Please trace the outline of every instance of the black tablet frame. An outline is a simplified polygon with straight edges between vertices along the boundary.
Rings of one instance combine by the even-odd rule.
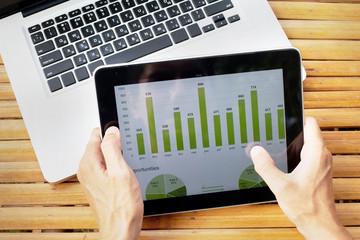
[[[185,64],[189,66],[195,66],[199,65],[206,68],[207,76],[267,70],[279,69],[283,69],[284,96],[286,124],[287,153],[288,165],[288,172],[292,172],[300,160],[300,153],[303,143],[303,110],[302,91],[301,68],[301,58],[299,53],[296,49],[290,48],[291,49],[273,50],[269,51],[212,56],[157,62],[151,63],[129,64],[104,67],[97,70],[94,75],[102,135],[103,137],[107,128],[113,125],[119,127],[118,121],[114,87],[120,85],[134,84],[143,81],[149,82],[149,79],[139,79],[141,73],[146,65],[159,64],[169,69],[179,69],[180,64]],[[144,201],[144,216],[153,215],[194,210],[262,202],[266,202],[275,200],[274,196],[268,187],[260,187],[249,189],[228,191],[154,200],[148,200]],[[185,72],[186,78],[195,77],[199,77],[199,73],[196,71]],[[158,75],[154,81],[170,80],[166,74],[164,76]]]

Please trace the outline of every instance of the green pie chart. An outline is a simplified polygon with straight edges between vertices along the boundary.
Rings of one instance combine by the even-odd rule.
[[[163,174],[155,177],[147,184],[145,195],[147,200],[161,199],[168,198],[178,197],[187,195],[187,190],[185,185],[181,179],[176,176],[169,174]]]
[[[239,189],[245,189],[261,187],[267,186],[265,182],[262,179],[256,172],[254,168],[254,165],[251,165],[244,169],[244,170],[241,174],[239,180]]]

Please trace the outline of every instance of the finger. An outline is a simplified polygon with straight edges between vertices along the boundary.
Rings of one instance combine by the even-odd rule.
[[[121,151],[122,149],[121,141],[121,137],[119,129],[115,127],[111,127],[106,130],[105,135],[102,142],[101,147],[104,157],[106,163],[106,167],[109,174],[121,168],[124,161]]]
[[[323,142],[322,137],[321,131],[315,118],[310,117],[306,117],[305,121],[304,130],[304,144],[308,144],[312,145],[313,144],[318,144]]]
[[[273,160],[267,151],[263,148],[259,146],[254,146],[250,151],[250,155],[255,167],[256,172],[260,175],[274,193],[278,190],[281,185],[279,185],[283,183],[284,173],[279,170],[275,165]]]

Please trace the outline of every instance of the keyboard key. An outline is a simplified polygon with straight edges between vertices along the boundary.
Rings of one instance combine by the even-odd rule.
[[[198,9],[196,10],[192,12],[191,11],[191,15],[195,21],[198,21],[205,18],[205,14],[204,13],[201,9]]]
[[[95,8],[93,4],[88,4],[90,5],[87,5],[83,7],[82,6],[82,11],[85,13],[89,11],[96,9]]]
[[[78,17],[71,19],[70,22],[73,29],[75,29],[84,25],[83,21],[81,17]]]
[[[120,16],[123,22],[127,22],[134,19],[134,17],[130,10],[120,13]]]
[[[114,34],[113,29],[112,31],[111,29],[107,31],[102,33],[102,36],[105,42],[108,42],[115,39],[115,32]]]
[[[185,0],[174,0],[175,3],[178,3],[183,1]]]
[[[99,19],[101,19],[109,16],[110,14],[107,8],[105,7],[99,9],[98,10],[97,8],[96,13]]]
[[[89,46],[86,40],[81,40],[83,41],[80,41],[75,44],[77,49],[77,50],[79,53],[85,51],[89,49]]]
[[[186,14],[181,16],[180,15],[179,20],[182,26],[185,26],[192,23],[192,20],[189,14]]]
[[[87,67],[82,67],[77,69],[76,68],[75,73],[76,77],[78,81],[82,81],[90,77],[89,76],[87,69],[85,68]]]
[[[134,11],[136,17],[140,17],[146,15],[147,13],[144,6],[142,5],[140,6],[139,6],[135,8],[134,8],[133,12]]]
[[[151,1],[153,2],[146,3],[146,6],[147,8],[150,13],[154,12],[160,9],[160,8],[157,2],[155,1]]]
[[[87,63],[87,60],[84,54],[79,54],[81,55],[78,55],[73,58],[74,62],[77,67],[83,65]]]
[[[100,7],[105,5],[109,3],[108,2],[107,0],[102,0],[95,2],[96,7]]]
[[[122,25],[120,26],[115,28],[115,31],[118,37],[121,37],[126,35],[130,32],[129,31],[126,25]]]
[[[38,55],[41,55],[46,53],[55,49],[55,47],[52,40],[49,40],[49,41],[42,43],[36,46],[35,45],[35,49]]]
[[[42,67],[44,67],[51,64],[56,62],[62,60],[62,56],[60,51],[58,50],[53,52],[52,52],[48,54],[44,55],[38,58],[40,62]]]
[[[79,31],[78,30],[74,30],[76,31],[73,31],[69,33],[68,32],[68,37],[71,42],[74,42],[81,39],[81,36]]]
[[[140,39],[137,33],[133,34],[132,34],[126,37],[127,40],[130,46],[132,46],[136,44],[140,43]]]
[[[144,26],[144,27],[148,27],[156,23],[155,22],[155,21],[153,17],[151,16],[153,15],[147,15],[149,16],[142,17],[141,20]]]
[[[131,32],[134,32],[140,30],[142,28],[139,20],[135,20],[135,21],[129,23],[128,25],[129,27]]]
[[[75,49],[73,45],[69,45],[71,46],[64,47],[62,50],[65,57],[67,58],[76,54],[76,53]]]
[[[189,39],[189,37],[185,30],[186,29],[181,29],[177,30],[173,32],[171,32],[171,36],[173,40],[176,44],[184,41]]]
[[[28,28],[29,33],[33,33],[40,30],[41,28],[39,24],[38,24],[36,25],[35,25],[31,27]]]
[[[211,16],[224,11],[228,9],[233,8],[233,5],[230,0],[222,0],[222,1],[214,3],[214,4],[204,7],[204,10],[207,16]]]
[[[164,35],[158,38],[155,38],[133,47],[117,53],[105,58],[105,62],[108,64],[112,64],[129,62],[158,51],[173,45],[169,36],[168,35]]]
[[[54,37],[58,35],[56,30],[55,27],[51,27],[46,29],[45,28],[44,33],[47,39],[53,38]]]
[[[104,62],[102,60],[98,60],[98,61],[91,63],[88,65],[89,70],[91,73],[92,75],[93,73],[97,67],[104,65]]]
[[[219,21],[221,21],[225,19],[224,15],[222,14],[218,14],[220,15],[217,15],[213,17],[212,18],[214,22],[215,23]]]
[[[87,25],[89,26],[86,26],[82,28],[81,27],[81,31],[84,37],[87,37],[92,35],[96,33],[95,32],[92,26],[91,25]]]
[[[44,22],[41,24],[43,28],[46,28],[50,26],[54,25],[54,20],[50,19],[51,20],[48,20]]]
[[[237,14],[229,17],[228,16],[228,21],[231,23],[235,22],[240,20],[240,16]]]
[[[180,15],[181,13],[179,8],[177,7],[179,6],[174,5],[176,6],[169,7],[167,10],[170,17],[174,17]]]
[[[163,23],[156,25],[153,27],[153,30],[156,36],[158,36],[165,33],[166,31],[166,29]]]
[[[147,29],[140,31],[140,35],[143,41],[149,40],[149,39],[153,38],[153,33],[152,33],[151,29]]]
[[[76,83],[76,81],[72,72],[67,72],[69,73],[66,73],[62,75],[61,76],[62,81],[65,87],[69,86]]]
[[[169,31],[171,31],[180,27],[180,26],[177,20],[176,19],[172,19],[170,20],[165,23]]]
[[[60,36],[56,38],[55,39],[55,43],[58,48],[62,47],[68,44],[68,41],[65,35],[61,35],[63,36]]]
[[[159,2],[162,8],[165,8],[172,5],[172,1],[170,0],[159,0]]]
[[[70,18],[80,15],[81,13],[80,9],[75,9],[77,10],[74,10],[70,12],[69,11],[69,16]]]
[[[156,12],[154,15],[157,22],[160,22],[168,19],[168,17],[165,11],[163,10]]]
[[[224,26],[228,24],[226,20],[224,18],[224,20],[216,22],[215,23],[216,27],[219,28]]]
[[[89,38],[89,40],[91,47],[95,47],[103,43],[102,42],[100,35],[99,37],[99,35],[95,35],[95,36]]]
[[[93,61],[101,57],[99,52],[98,49],[93,49],[89,51],[88,50],[87,54],[89,61]]]
[[[148,1],[149,0],[136,0],[137,4],[139,5]]]
[[[189,11],[193,10],[193,7],[190,1],[186,1],[181,3],[180,2],[180,7],[183,13],[185,13]]]
[[[198,24],[196,23],[194,24],[193,24],[187,27],[187,29],[189,33],[192,38],[198,36],[202,34],[201,30]]]
[[[121,22],[118,16],[117,15],[113,15],[115,16],[112,16],[108,18],[107,19],[108,23],[110,27],[114,27],[120,24]]]
[[[55,18],[56,23],[57,23],[67,20],[68,18],[66,14],[62,14],[64,15],[61,15]]]
[[[193,3],[196,8],[202,7],[202,6],[206,5],[206,1],[204,0],[192,0]]]
[[[106,44],[100,47],[100,50],[103,56],[106,56],[114,52],[112,45],[109,43],[110,44]]]
[[[116,51],[119,51],[126,48],[127,46],[126,41],[122,38],[120,39],[119,39],[113,42],[114,46]]]
[[[58,23],[57,27],[60,34],[66,33],[67,32],[71,30],[70,26],[68,22],[63,22],[59,24]]]
[[[40,42],[44,41],[44,37],[42,33],[43,32],[38,32],[36,33],[31,35],[31,38],[34,44],[40,43]]]
[[[86,23],[88,24],[93,22],[97,20],[97,19],[94,12],[90,12],[86,13],[83,15],[85,23]]]
[[[95,28],[97,32],[100,32],[105,30],[108,29],[106,22],[103,20],[100,21],[95,23],[94,24]]]
[[[206,33],[215,29],[215,26],[212,24],[210,24],[205,26],[201,29],[205,32]]]
[[[113,14],[115,14],[122,11],[122,8],[120,2],[116,2],[114,3],[109,5],[110,12]]]
[[[51,92],[54,92],[58,90],[62,89],[62,87],[59,77],[55,77],[55,78],[48,80],[47,82]]]
[[[55,76],[59,74],[74,68],[72,61],[69,59],[66,60],[61,62],[60,62],[48,67],[43,69],[45,76],[47,79]]]
[[[131,8],[135,6],[135,4],[134,0],[121,0],[121,2],[125,9],[127,9]]]

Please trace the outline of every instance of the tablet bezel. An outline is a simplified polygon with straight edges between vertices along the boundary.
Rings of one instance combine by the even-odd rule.
[[[113,125],[119,127],[118,121],[114,86],[139,83],[139,79],[135,79],[134,76],[140,76],[139,72],[141,72],[145,65],[158,64],[162,64],[167,67],[182,64],[187,64],[192,65],[200,63],[212,71],[211,75],[218,75],[278,69],[282,69],[283,73],[285,113],[286,123],[286,137],[288,150],[287,154],[288,164],[288,172],[291,172],[297,165],[300,160],[300,153],[303,143],[303,109],[302,92],[301,69],[301,58],[299,52],[295,49],[291,48],[289,49],[275,50],[259,52],[233,54],[163,61],[158,62],[122,64],[117,66],[110,66],[99,68],[94,75],[102,137],[107,128]],[[272,201],[276,199],[268,187],[259,187],[250,189],[236,190],[179,197],[144,201],[144,216],[153,215],[194,210],[245,204]],[[186,74],[187,78],[194,77],[199,77],[196,72]],[[160,77],[156,81],[172,80]]]

